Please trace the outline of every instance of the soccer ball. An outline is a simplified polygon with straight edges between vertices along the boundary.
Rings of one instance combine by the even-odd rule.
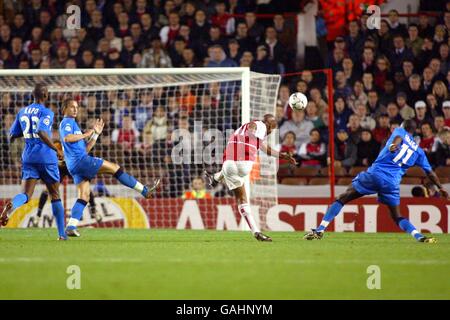
[[[289,103],[290,107],[294,110],[304,110],[306,107],[308,102],[307,98],[304,94],[300,92],[295,92],[297,93],[293,93],[289,98]]]

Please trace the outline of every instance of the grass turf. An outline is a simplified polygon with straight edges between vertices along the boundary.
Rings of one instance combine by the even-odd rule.
[[[330,233],[321,241],[305,241],[301,239],[303,233],[268,233],[274,238],[274,243],[261,243],[256,241],[246,232],[106,229],[81,229],[82,237],[64,242],[55,240],[55,229],[1,229],[0,234],[0,299],[319,299],[450,299],[450,234],[437,235],[438,243],[433,245],[415,242],[410,236],[400,233],[396,234]],[[66,272],[68,265],[78,265],[81,270],[81,290],[67,290],[66,281],[69,276]],[[366,285],[369,275],[366,268],[370,265],[378,265],[381,269],[381,290],[369,290]]]

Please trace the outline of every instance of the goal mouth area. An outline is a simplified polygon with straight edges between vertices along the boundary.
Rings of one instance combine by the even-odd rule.
[[[144,183],[157,176],[162,175],[162,187],[154,194],[157,199],[181,199],[187,189],[191,188],[194,178],[201,176],[204,168],[211,166],[205,162],[188,164],[182,171],[174,168],[172,163],[165,162],[165,157],[170,156],[171,147],[162,142],[169,138],[161,139],[161,133],[149,124],[148,129],[154,137],[148,137],[145,128],[162,106],[170,122],[167,130],[169,134],[180,125],[179,119],[186,116],[193,122],[194,118],[204,122],[204,129],[217,128],[223,132],[230,129],[236,129],[244,123],[261,118],[268,113],[275,114],[278,88],[281,80],[280,76],[250,72],[249,68],[176,68],[166,69],[143,68],[139,69],[49,69],[27,70],[0,70],[0,96],[13,105],[5,112],[12,116],[19,108],[32,103],[32,92],[36,83],[46,84],[49,92],[48,107],[54,111],[54,138],[58,138],[58,127],[62,117],[59,106],[65,98],[76,98],[79,105],[79,123],[82,130],[86,130],[92,124],[90,120],[101,117],[114,124],[107,133],[104,131],[93,150],[94,155],[120,164],[131,174]],[[251,205],[259,207],[260,225],[264,229],[267,210],[277,204],[277,179],[275,166],[268,166],[261,154],[259,166],[245,184]],[[15,151],[3,159],[8,164],[4,174],[0,176],[2,187],[14,189],[20,181],[20,160]],[[128,201],[132,199],[139,200],[139,195],[116,183],[109,177],[101,177],[92,183],[93,188],[101,188],[97,183],[101,181],[107,191],[128,205]],[[126,150],[120,139],[126,139],[125,135],[112,132],[121,128],[125,109],[129,110],[129,114],[138,132],[136,145],[132,151]],[[170,227],[175,225],[176,214],[153,215],[149,225]],[[211,202],[208,206],[218,206],[223,197],[229,198],[230,194],[216,190],[208,189],[219,202]],[[143,207],[143,212],[168,212],[162,202],[155,202],[157,207]],[[76,190],[69,182],[66,195],[69,205],[76,197]],[[206,95],[210,104],[212,99],[216,104],[210,109],[196,114],[198,108],[201,112]],[[183,202],[171,201],[173,212],[182,214]],[[141,152],[137,148],[145,148],[147,138],[152,139],[153,147]],[[103,204],[113,212],[117,205],[105,200]],[[154,101],[149,104],[143,104],[144,96],[151,96]],[[142,122],[141,117],[146,108],[150,108],[149,115]],[[220,164],[213,164],[215,170],[220,170]],[[195,133],[194,126],[190,123],[190,129]],[[185,110],[182,103],[190,104]],[[176,110],[173,116],[169,115],[172,110]],[[179,109],[171,109],[178,104]],[[207,216],[212,221],[217,218]],[[188,94],[183,98],[187,90]]]

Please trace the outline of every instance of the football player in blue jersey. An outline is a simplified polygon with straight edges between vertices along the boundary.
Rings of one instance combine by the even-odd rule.
[[[427,243],[435,243],[436,239],[432,237],[427,237],[418,232],[408,219],[401,216],[400,209],[400,187],[401,180],[407,169],[413,166],[419,166],[425,171],[429,180],[436,186],[443,197],[448,198],[448,194],[443,188],[438,178],[432,169],[424,152],[415,142],[412,136],[416,129],[416,123],[412,120],[405,120],[401,127],[395,129],[375,161],[366,171],[359,174],[353,179],[352,183],[344,193],[340,195],[334,203],[330,206],[321,223],[317,229],[313,229],[304,236],[305,240],[322,239],[324,232],[328,225],[339,213],[344,205],[349,202],[365,195],[378,193],[378,201],[388,206],[391,217],[402,230],[412,235],[417,241]]]
[[[10,213],[24,204],[28,202],[31,198],[38,180],[41,179],[46,185],[51,198],[53,215],[54,213],[60,241],[66,239],[64,228],[64,210],[60,199],[59,188],[60,175],[58,167],[58,158],[62,159],[63,155],[52,142],[51,135],[54,113],[44,105],[48,98],[48,89],[42,82],[35,85],[33,93],[34,99],[34,103],[20,110],[10,130],[11,139],[23,137],[25,140],[25,145],[22,156],[22,169],[23,193],[18,194],[10,201],[5,206],[0,216],[0,226],[5,226],[8,222]]]
[[[119,165],[97,157],[93,157],[88,154],[94,146],[104,127],[104,123],[102,119],[97,119],[92,130],[90,129],[83,133],[76,122],[76,118],[78,111],[78,102],[72,99],[68,99],[63,102],[62,111],[64,117],[60,124],[59,131],[65,159],[66,165],[77,186],[78,198],[73,207],[71,212],[71,216],[66,229],[67,236],[79,237],[80,235],[77,226],[89,199],[90,189],[90,180],[100,174],[109,174],[114,176],[119,182],[128,187],[135,190],[141,194],[146,198],[151,198],[153,192],[157,187],[159,183],[159,178],[154,182],[152,186],[146,186],[136,180],[136,178],[126,173]]]

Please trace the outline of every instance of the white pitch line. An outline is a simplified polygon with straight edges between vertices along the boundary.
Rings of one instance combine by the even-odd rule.
[[[21,262],[24,263],[148,263],[203,263],[234,263],[238,261],[241,263],[254,263],[254,260],[238,259],[208,259],[206,260],[202,258],[196,259],[182,259],[178,258],[162,259],[154,259],[150,258],[146,259],[122,258],[90,258],[77,261],[77,259],[69,259],[33,257],[0,257],[0,263],[4,264]],[[364,260],[353,260],[335,260],[326,263],[330,265],[364,265],[378,263],[382,265],[450,265],[450,261],[432,260],[392,260],[377,262],[372,259]],[[287,260],[279,260],[275,263],[272,261],[261,261],[258,263],[275,264],[315,265],[324,263],[323,262],[312,259],[291,259]]]

